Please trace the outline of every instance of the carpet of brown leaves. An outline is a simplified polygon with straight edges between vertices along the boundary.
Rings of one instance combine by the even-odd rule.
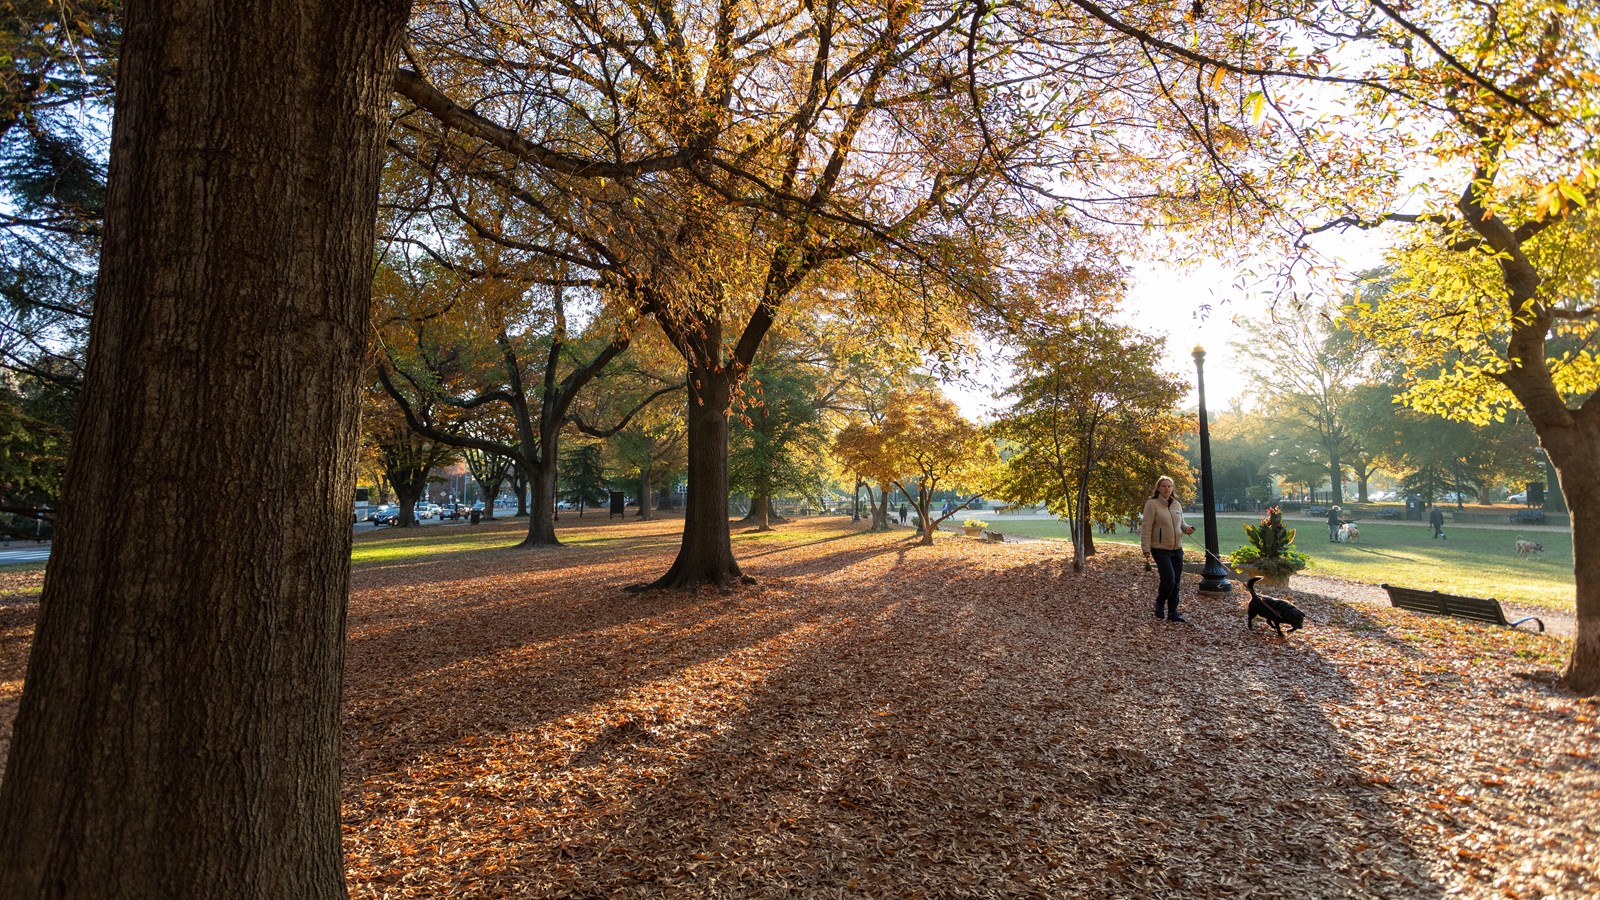
[[[609,527],[605,535],[629,540],[535,552],[504,550],[358,573],[352,609],[348,693],[346,837],[354,897],[519,896],[907,897],[1010,896],[1580,896],[1600,890],[1600,772],[1594,702],[1573,700],[1547,684],[1562,647],[1553,639],[1306,598],[1312,626],[1287,640],[1243,627],[1242,600],[1185,600],[1192,627],[1156,622],[1148,610],[1154,585],[1131,554],[1101,556],[1085,576],[1062,571],[1060,544],[993,545],[951,537],[930,549],[829,524],[790,525],[777,540],[740,536],[735,549],[760,585],[731,594],[626,594],[621,587],[659,575],[675,552],[677,522]]]
[[[1064,571],[1058,543],[990,544],[951,537],[928,549],[833,522],[786,526],[777,536],[737,535],[735,552],[760,584],[730,594],[624,593],[671,563],[679,521],[562,527],[582,544],[540,551],[495,548],[358,568],[351,607],[347,686],[345,837],[352,897],[1188,897],[1578,897],[1600,892],[1600,706],[1551,687],[1560,640],[1301,596],[1311,627],[1286,639],[1243,627],[1243,600],[1184,598],[1188,627],[1151,618],[1152,578],[1127,551],[1111,547],[1083,576]],[[10,721],[30,606],[0,606],[1,721]]]

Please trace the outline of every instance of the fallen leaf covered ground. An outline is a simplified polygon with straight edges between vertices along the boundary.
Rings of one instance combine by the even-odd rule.
[[[1575,699],[1550,685],[1564,649],[1559,640],[1305,597],[1311,627],[1287,639],[1243,628],[1243,600],[1185,600],[1191,627],[1155,621],[1148,608],[1154,585],[1131,552],[1112,548],[1080,576],[1064,570],[1058,543],[992,545],[950,536],[929,549],[832,521],[735,538],[742,566],[761,583],[735,592],[626,594],[623,588],[663,572],[676,548],[678,521],[563,531],[584,543],[547,551],[500,550],[358,571],[351,618],[348,690],[346,836],[353,896],[1064,897],[1237,896],[1581,896],[1600,891],[1600,765],[1595,702]]]
[[[1183,599],[1187,627],[1151,617],[1152,578],[1127,549],[1109,548],[1081,576],[1064,568],[1058,543],[994,544],[948,536],[931,549],[827,519],[734,538],[737,556],[760,584],[733,592],[627,594],[622,588],[660,575],[675,553],[681,520],[652,523],[562,523],[565,547],[533,551],[504,548],[405,556],[356,569],[350,614],[345,729],[345,840],[352,897],[383,897],[1580,897],[1600,893],[1600,706],[1552,685],[1566,646],[1558,639],[1298,595],[1311,626],[1287,638],[1243,628],[1243,599]],[[0,651],[25,643],[30,606],[0,606]],[[14,710],[20,654],[2,652],[3,722]]]

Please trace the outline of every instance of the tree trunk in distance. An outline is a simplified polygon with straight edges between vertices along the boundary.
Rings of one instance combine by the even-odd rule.
[[[105,237],[80,410],[59,521],[0,800],[0,897],[125,897],[344,898],[340,828],[339,713],[358,415],[357,390],[368,329],[376,200],[387,98],[408,3],[293,0],[128,2],[111,144]]]
[[[919,545],[931,546],[934,542],[935,525],[931,511],[932,498],[930,492],[920,489],[917,501],[917,508],[920,514],[921,534]]]
[[[419,480],[409,480],[394,483],[399,510],[398,527],[404,527],[416,526],[418,522],[415,516],[415,507],[420,498],[426,483],[426,478]]]
[[[651,520],[655,518],[652,508],[653,502],[652,468],[647,449],[645,462],[641,466],[639,480],[639,510],[636,517],[642,520]]]
[[[890,529],[888,516],[889,492],[888,487],[881,487],[881,503],[872,503],[872,488],[866,484],[871,510],[871,521],[869,532],[888,532]]]
[[[754,579],[744,576],[732,553],[728,508],[728,421],[726,412],[732,394],[727,372],[714,371],[705,366],[690,364],[687,409],[687,453],[691,490],[687,498],[683,538],[675,562],[661,578],[637,589],[669,588],[688,589],[710,584],[726,589],[738,582],[752,583]]]
[[[771,531],[772,514],[770,494],[764,489],[758,489],[752,500],[750,511],[747,517],[757,530],[762,532]]]

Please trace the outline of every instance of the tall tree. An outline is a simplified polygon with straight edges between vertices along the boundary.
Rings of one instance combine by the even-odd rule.
[[[513,460],[502,454],[492,453],[473,447],[462,449],[462,456],[479,488],[483,498],[485,518],[492,521],[495,517],[495,501],[498,497],[502,486],[506,479]],[[487,433],[481,432],[476,436],[481,438],[488,437]]]
[[[1178,461],[1177,444],[1186,423],[1172,412],[1187,387],[1175,376],[1160,369],[1161,340],[1130,331],[1099,316],[1087,315],[1024,339],[1023,348],[1015,360],[1018,377],[1005,393],[1012,400],[995,425],[995,435],[1014,449],[1007,460],[1003,494],[1009,499],[1026,503],[1045,503],[1051,511],[1068,522],[1074,545],[1074,570],[1082,572],[1091,547],[1091,496],[1108,494],[1122,515],[1132,514],[1135,498],[1105,491],[1099,481],[1108,460],[1133,455]]]
[[[1354,390],[1369,369],[1366,344],[1341,325],[1338,305],[1297,296],[1286,299],[1259,318],[1242,320],[1247,337],[1232,346],[1252,377],[1250,392],[1261,403],[1279,407],[1279,419],[1287,429],[1305,431],[1320,449],[1330,487],[1330,503],[1344,504],[1343,480],[1351,459],[1364,459],[1367,454],[1361,449],[1360,436],[1349,425]]]
[[[940,524],[963,510],[995,483],[999,458],[992,439],[984,429],[964,418],[954,403],[937,391],[925,389],[896,394],[887,401],[882,422],[876,425],[853,424],[842,430],[836,439],[835,451],[852,471],[887,482],[913,498],[921,524],[920,544],[931,545]],[[960,490],[968,495],[948,511],[933,512],[933,498],[940,490]]]
[[[1041,22],[1039,10],[1015,5],[991,20],[989,5],[971,0],[863,5],[852,0],[715,7],[600,0],[559,6],[520,5],[516,15],[492,19],[475,5],[437,4],[416,31],[415,70],[399,72],[395,85],[424,115],[407,115],[406,152],[431,162],[445,146],[451,171],[502,184],[520,212],[562,234],[546,247],[615,288],[614,295],[655,318],[689,368],[688,428],[690,493],[680,554],[655,586],[727,585],[742,578],[728,538],[727,415],[764,339],[796,295],[847,260],[902,288],[871,295],[931,311],[949,296],[980,305],[993,299],[989,274],[1012,254],[1029,255],[1064,245],[1082,222],[1038,211],[1040,193],[1023,183],[1060,158],[1063,129],[1042,120],[1032,89],[1017,82],[1012,53],[1025,41],[1012,26]],[[832,295],[835,310],[853,308],[857,294]],[[1086,209],[1104,209],[1098,197],[1084,201]]]
[[[501,274],[462,276],[469,267],[453,260],[442,268],[437,252],[418,265],[401,261],[380,271],[378,295],[394,316],[384,329],[384,358],[378,366],[379,379],[414,431],[431,441],[497,455],[513,462],[527,476],[531,497],[528,530],[521,547],[558,545],[554,525],[561,438],[575,399],[632,341],[632,323],[601,320],[569,323],[572,307],[592,306],[556,272],[546,285],[531,281],[527,268],[506,265],[501,246],[477,239],[466,244],[479,251],[476,262]]]
[[[127,5],[112,135],[106,227],[84,385],[59,522],[0,799],[0,896],[206,896],[338,898],[345,895],[339,812],[339,708],[360,374],[365,350],[384,103],[408,3],[298,0],[173,1]]]
[[[1600,314],[1593,300],[1600,271],[1593,233],[1593,206],[1600,197],[1600,120],[1593,114],[1594,73],[1600,70],[1600,9],[1593,4],[1508,0],[1466,4],[1421,0],[1402,9],[1379,3],[1360,22],[1358,57],[1371,78],[1354,108],[1365,118],[1383,123],[1380,141],[1367,128],[1345,133],[1344,146],[1358,145],[1376,172],[1424,163],[1430,176],[1422,184],[1340,184],[1320,210],[1328,218],[1307,231],[1388,226],[1399,230],[1401,276],[1408,286],[1380,305],[1372,336],[1403,348],[1418,386],[1405,396],[1409,406],[1481,422],[1500,417],[1513,405],[1524,409],[1559,477],[1573,524],[1577,630],[1565,681],[1578,692],[1600,693],[1600,391],[1600,368],[1591,342]],[[1329,8],[1327,15],[1359,16],[1355,9]]]
[[[769,347],[759,354],[750,372],[750,389],[741,393],[735,411],[729,449],[730,486],[751,495],[750,521],[761,531],[770,530],[773,498],[784,495],[820,496],[825,477],[829,437],[823,421],[822,408],[828,401],[829,378],[800,353],[801,348]]]
[[[578,441],[562,452],[561,474],[558,484],[559,493],[575,503],[581,517],[586,507],[599,507],[607,501],[610,480],[605,467],[605,446],[596,440]]]

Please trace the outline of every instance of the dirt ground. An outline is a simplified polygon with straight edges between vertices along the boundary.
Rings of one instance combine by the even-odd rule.
[[[1184,598],[1185,626],[1152,618],[1153,582],[1133,553],[1110,547],[1082,576],[1065,571],[1054,543],[988,544],[951,536],[928,549],[831,519],[736,538],[736,555],[760,584],[734,592],[628,594],[622,588],[662,573],[676,550],[679,522],[563,525],[567,547],[538,551],[506,549],[415,558],[356,570],[349,629],[345,747],[345,842],[352,897],[1581,897],[1600,893],[1600,706],[1554,687],[1564,641],[1298,593],[1310,625],[1287,638],[1243,627],[1243,600]],[[16,597],[0,605],[0,722],[9,730],[36,605]]]

